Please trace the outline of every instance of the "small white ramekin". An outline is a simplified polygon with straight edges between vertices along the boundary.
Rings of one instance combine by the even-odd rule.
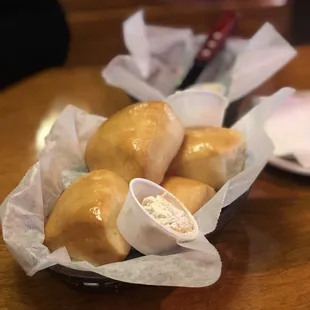
[[[194,240],[196,239],[199,231],[198,225],[195,219],[183,204],[178,199],[165,189],[159,185],[146,179],[136,178],[131,181],[129,185],[129,191],[117,220],[118,229],[122,235],[130,245],[140,252],[146,255],[153,254],[159,254],[171,250],[176,246],[178,242],[184,242]],[[180,233],[168,227],[161,224],[157,221],[149,213],[141,204],[145,197],[161,195],[165,193],[165,199],[172,203],[178,208],[183,210],[193,223],[193,230],[187,233]]]

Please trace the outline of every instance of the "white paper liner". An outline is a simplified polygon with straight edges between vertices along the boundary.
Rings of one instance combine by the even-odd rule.
[[[174,93],[175,89],[189,70],[197,53],[206,39],[206,35],[194,35],[190,28],[177,28],[145,25],[143,13],[141,9],[123,22],[123,35],[125,44],[130,54],[117,56],[102,70],[102,75],[108,83],[120,88],[133,97],[141,101],[163,100],[167,96]],[[227,91],[230,103],[245,96],[263,83],[289,62],[296,55],[296,51],[277,31],[270,23],[265,23],[251,39],[245,40],[238,38],[229,38],[224,49],[206,68],[198,79],[197,83],[216,81],[222,83]]]
[[[57,199],[65,188],[63,181],[63,172],[69,170],[85,172],[84,152],[85,146],[90,136],[104,120],[104,118],[87,114],[72,106],[68,106],[58,118],[46,140],[46,146],[39,156],[39,160],[28,172],[16,189],[6,198],[1,207],[1,216],[3,237],[11,253],[28,275],[32,275],[38,271],[58,263],[71,268],[92,271],[114,279],[126,282],[153,285],[199,287],[211,285],[219,278],[221,271],[221,262],[218,252],[202,235],[211,232],[215,229],[221,209],[232,202],[247,191],[266,163],[273,150],[272,143],[264,133],[263,125],[267,117],[289,96],[293,93],[292,89],[286,88],[267,98],[239,121],[234,127],[242,132],[246,137],[248,154],[245,170],[225,184],[210,201],[195,214],[201,232],[199,238],[192,242],[185,243],[170,255],[161,256],[157,255],[150,255],[122,262],[96,267],[86,262],[71,262],[65,247],[52,253],[42,244],[44,239],[44,221],[52,209]],[[208,106],[208,100],[210,93],[206,91],[206,96],[194,96],[194,91],[190,91],[196,99],[200,98]],[[173,106],[174,110],[178,108],[178,104]],[[192,109],[193,117],[196,110]]]
[[[229,90],[227,95],[230,102],[232,102],[241,98],[248,94],[266,81],[287,64],[292,59],[296,56],[297,52],[277,31],[270,23],[265,23],[254,35],[247,43],[242,51],[237,55],[235,63],[232,69],[230,85]]]

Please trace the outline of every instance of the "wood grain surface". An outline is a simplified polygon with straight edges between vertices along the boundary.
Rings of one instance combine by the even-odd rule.
[[[60,0],[66,13],[71,35],[71,40],[67,66],[71,67],[85,65],[104,65],[115,56],[126,52],[122,37],[122,22],[133,13],[142,8],[144,8],[146,23],[177,27],[191,27],[195,33],[206,33],[217,20],[223,10],[234,9],[239,13],[239,21],[235,31],[235,35],[246,37],[252,36],[266,21],[271,22],[283,36],[290,37],[290,5],[288,1],[270,0],[159,0],[116,0],[112,1],[92,0]]]
[[[47,271],[40,272],[31,278],[26,276],[8,251],[4,243],[0,240],[0,309],[52,309],[150,309],[178,310],[189,309],[205,310],[280,309],[310,309],[310,179],[299,177],[267,167],[255,183],[245,207],[212,241],[220,253],[223,264],[222,274],[218,282],[210,287],[197,289],[149,287],[137,286],[124,291],[95,294],[77,292],[56,279]],[[14,188],[30,166],[35,162],[37,149],[40,145],[38,137],[48,129],[52,121],[66,104],[74,104],[88,111],[102,115],[110,115],[130,102],[125,94],[106,85],[101,81],[99,68],[78,68],[46,71],[19,84],[0,94],[0,141],[1,145],[0,158],[0,197],[1,201]],[[300,88],[310,87],[310,70],[307,65],[310,58],[310,47],[301,47],[297,58],[260,90],[266,94],[274,88],[288,85]]]

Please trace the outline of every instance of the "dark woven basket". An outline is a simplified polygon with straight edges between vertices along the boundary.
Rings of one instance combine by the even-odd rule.
[[[116,291],[123,287],[133,286],[133,284],[129,284],[117,281],[100,275],[95,273],[75,270],[65,267],[58,265],[50,267],[50,271],[56,276],[71,286],[79,290],[96,292],[97,291],[109,290]],[[218,233],[230,220],[239,210],[244,204],[247,198],[249,191],[248,191],[236,200],[231,204],[224,208],[221,213],[216,229],[210,234],[205,237],[212,238],[212,236]],[[126,259],[132,259],[143,255],[133,248]]]

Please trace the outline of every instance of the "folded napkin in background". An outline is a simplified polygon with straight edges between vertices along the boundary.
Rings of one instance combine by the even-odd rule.
[[[310,91],[306,92],[307,91],[302,92],[300,91],[291,96],[272,116],[265,124],[265,128],[267,133],[273,142],[275,147],[274,154],[276,156],[294,156],[300,165],[306,168],[310,168]]]
[[[143,11],[138,11],[126,20],[123,24],[123,34],[125,44],[130,54],[117,56],[102,70],[102,75],[109,84],[121,88],[127,93],[140,101],[161,100],[173,93],[190,68],[198,51],[206,39],[206,35],[194,35],[191,29],[182,29],[145,25]],[[200,83],[206,81],[221,81],[223,77],[229,75],[230,86],[226,85],[228,98],[231,102],[241,98],[260,85],[280,69],[296,55],[296,51],[275,29],[271,24],[267,23],[249,40],[245,40],[233,38],[229,39],[223,52],[215,59],[211,63],[198,81]]]
[[[163,100],[165,97],[173,92],[176,85],[181,78],[189,69],[195,56],[206,39],[206,35],[202,35],[194,36],[192,29],[180,29],[167,27],[153,26],[146,26],[144,20],[142,9],[130,17],[123,24],[123,31],[124,41],[130,55],[120,55],[115,57],[102,72],[103,76],[107,82],[115,86],[122,88],[125,92],[142,101],[153,100]]]

